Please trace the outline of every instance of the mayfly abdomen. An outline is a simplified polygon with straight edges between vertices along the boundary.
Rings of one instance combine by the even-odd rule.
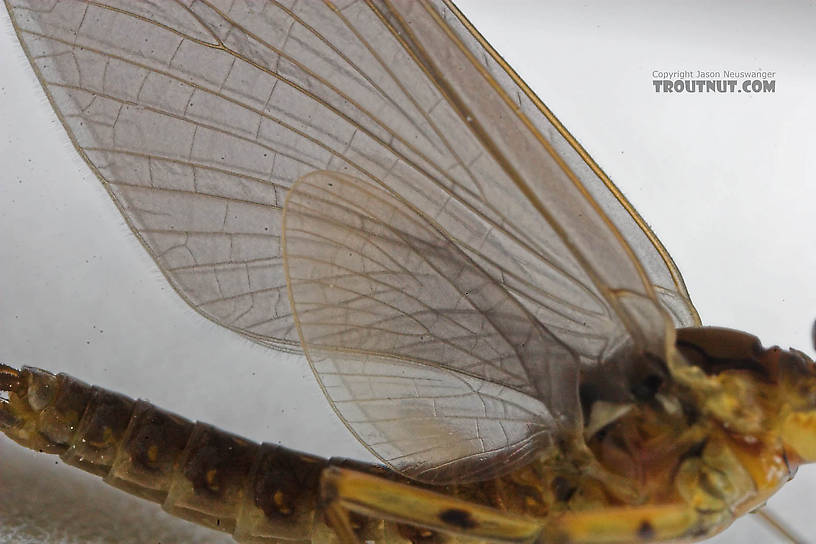
[[[271,444],[258,444],[203,423],[195,423],[145,402],[87,384],[64,374],[55,375],[39,369],[24,368],[20,371],[0,364],[0,390],[9,392],[7,401],[0,400],[0,430],[22,445],[43,452],[57,454],[67,463],[101,477],[109,484],[145,499],[160,503],[172,514],[215,529],[231,533],[240,542],[267,542],[281,539],[308,542],[313,539],[317,514],[320,474],[329,464],[328,460]]]
[[[87,384],[63,373],[56,375],[40,369],[24,367],[21,371],[0,363],[0,392],[7,392],[7,398],[0,397],[0,431],[28,449],[59,455],[66,463],[103,478],[106,483],[140,497],[159,503],[172,515],[230,534],[239,542],[266,543],[285,541],[292,543],[338,543],[335,527],[330,527],[327,511],[337,498],[336,478],[342,472],[376,480],[377,489],[386,484],[403,486],[393,492],[413,500],[414,496],[403,485],[418,486],[385,467],[339,458],[326,459],[267,443],[259,444],[203,423],[195,423],[145,402]],[[432,530],[384,520],[381,516],[347,512],[349,527],[360,540],[380,543],[405,544],[412,542],[456,542],[456,538],[442,536]],[[450,508],[444,499],[441,524],[450,530],[463,529],[465,509]],[[465,486],[455,494],[465,496],[474,492]],[[473,505],[475,515],[482,506]]]

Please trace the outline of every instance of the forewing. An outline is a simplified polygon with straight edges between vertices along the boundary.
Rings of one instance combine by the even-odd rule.
[[[577,387],[579,367],[576,355],[530,315],[524,307],[490,276],[476,266],[450,238],[385,190],[362,180],[331,172],[319,172],[303,177],[288,194],[284,217],[285,260],[293,308],[303,347],[333,407],[361,440],[382,460],[411,477],[433,482],[469,480],[512,469],[551,443],[554,434],[581,434]]]
[[[646,226],[563,128],[452,8],[441,2],[115,2],[5,0],[18,35],[50,99],[78,150],[103,182],[132,227],[178,292],[203,315],[259,342],[288,350],[300,346],[286,290],[281,244],[281,215],[284,195],[297,179],[316,171],[335,171],[390,190],[404,205],[437,227],[482,272],[518,300],[548,332],[577,354],[582,365],[596,366],[622,350],[663,355],[672,343],[668,308],[676,324],[692,324],[696,317],[675,268]]]
[[[385,184],[445,226],[470,255],[527,302],[539,318],[550,325],[590,363],[632,331],[621,329],[621,312],[611,311],[607,287],[644,291],[644,271],[680,325],[692,324],[694,314],[675,268],[650,231],[610,184],[599,183],[598,169],[576,150],[568,134],[468,25],[444,4],[339,2],[333,5],[319,2],[125,2],[89,3],[70,0],[5,0],[18,35],[55,108],[81,154],[109,190],[128,221],[178,292],[202,314],[255,340],[286,348],[298,347],[281,269],[280,216],[284,193],[299,176],[321,169],[344,171]],[[641,271],[579,191],[591,193],[640,259]],[[518,111],[490,102],[465,103],[469,84],[489,101],[510,97]],[[589,269],[616,269],[628,282],[586,274]],[[529,202],[529,194],[548,201],[552,221],[542,221],[538,202]],[[594,257],[592,264],[576,258],[568,243],[581,245],[580,255]],[[583,213],[579,222],[562,220]],[[518,153],[537,161],[519,160]]]

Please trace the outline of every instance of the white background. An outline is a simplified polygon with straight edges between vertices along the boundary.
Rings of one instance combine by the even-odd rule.
[[[704,323],[740,328],[758,335],[766,345],[794,346],[812,354],[808,330],[816,314],[814,215],[815,185],[812,176],[816,119],[816,42],[813,32],[816,12],[804,2],[694,2],[656,7],[651,2],[549,1],[505,2],[462,2],[462,9],[591,153],[652,226],[679,265]],[[47,104],[3,13],[0,22],[0,360],[68,372],[87,381],[150,400],[193,419],[205,420],[246,436],[323,454],[369,458],[327,407],[304,359],[263,349],[213,325],[187,307],[172,290],[126,226],[103,189],[76,154]],[[112,491],[98,480],[0,439],[0,542],[227,542],[231,540],[162,515],[158,508]],[[651,83],[653,70],[764,70],[776,71],[775,94],[656,94]],[[805,468],[770,504],[788,523],[813,540],[811,497],[816,493],[816,472]],[[776,542],[754,518],[739,522],[715,542]]]

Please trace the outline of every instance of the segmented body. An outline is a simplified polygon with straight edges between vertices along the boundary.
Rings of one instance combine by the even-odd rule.
[[[275,542],[279,540],[315,542],[332,541],[332,530],[321,517],[321,473],[329,467],[344,468],[408,484],[408,480],[383,467],[345,459],[327,459],[267,443],[259,444],[204,423],[195,423],[146,402],[90,385],[65,374],[54,375],[41,369],[25,368],[19,373],[5,366],[1,369],[7,382],[14,382],[7,408],[0,411],[0,425],[12,439],[31,449],[58,455],[66,463],[103,478],[106,483],[147,500],[159,503],[171,514],[220,531],[231,533],[238,542]],[[531,468],[518,476],[518,483],[511,488],[497,480],[445,489],[454,496],[476,503],[497,506],[514,502],[514,497],[540,509],[560,498],[542,496],[539,483],[540,472]],[[381,542],[419,541],[427,530],[355,516],[355,526],[361,537]],[[449,511],[448,520],[452,526],[467,524],[467,515]],[[563,493],[556,482],[555,493]]]

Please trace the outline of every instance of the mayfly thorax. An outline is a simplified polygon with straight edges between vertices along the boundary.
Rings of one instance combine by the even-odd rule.
[[[679,272],[655,235],[570,134],[452,5],[444,2],[150,5],[60,2],[36,9],[8,2],[17,34],[71,140],[175,290],[203,316],[266,347],[304,353],[335,413],[384,466],[318,457],[248,440],[65,376],[28,368],[0,367],[0,428],[21,445],[51,453],[138,496],[161,503],[168,512],[232,534],[240,541],[443,542],[464,538],[513,542],[654,542],[710,536],[764,503],[805,462],[816,459],[816,370],[803,352],[762,347],[754,336],[725,329],[702,328]]]

